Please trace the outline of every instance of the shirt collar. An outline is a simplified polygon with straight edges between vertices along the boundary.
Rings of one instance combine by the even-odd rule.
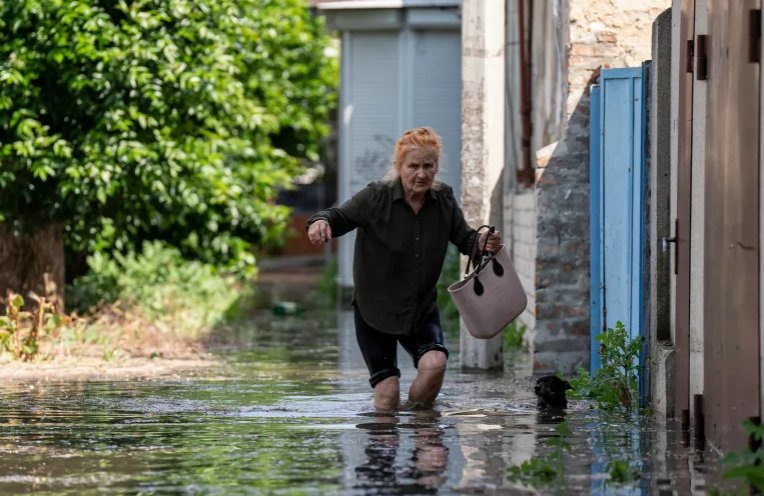
[[[399,176],[390,186],[392,193],[392,197],[393,201],[405,199],[405,197],[401,179]],[[432,200],[437,200],[438,198],[436,191],[431,188],[427,193],[427,197]]]

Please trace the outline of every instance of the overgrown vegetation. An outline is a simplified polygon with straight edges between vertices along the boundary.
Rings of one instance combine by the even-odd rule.
[[[27,361],[34,359],[39,353],[41,341],[56,333],[61,327],[72,322],[69,318],[56,314],[52,304],[46,302],[44,298],[37,298],[36,308],[33,312],[21,311],[25,301],[20,294],[8,293],[8,303],[4,316],[0,316],[0,353],[5,359],[10,358]]]
[[[36,298],[36,311],[23,311],[24,300],[21,295],[9,294],[5,317],[0,317],[0,354],[4,360],[20,360],[29,361],[74,352],[89,355],[96,353],[105,361],[113,361],[127,352],[131,355],[161,356],[185,353],[194,347],[194,342],[220,326],[228,325],[244,314],[247,309],[249,290],[238,290],[233,277],[221,275],[212,265],[184,259],[178,249],[159,242],[146,242],[140,254],[121,255],[116,251],[111,258],[100,252],[89,258],[90,271],[67,288],[68,300],[74,307],[68,315],[59,312],[43,298]]]
[[[223,276],[213,265],[184,259],[178,249],[161,242],[145,242],[140,254],[131,253],[125,256],[115,251],[111,257],[98,252],[88,259],[89,272],[78,280],[69,288],[67,300],[74,310],[80,314],[87,313],[101,304],[119,304],[124,310],[140,314],[161,330],[194,337],[218,324],[235,310],[234,303],[242,296],[234,286],[232,278]]]
[[[578,377],[568,380],[573,387],[571,396],[581,398],[594,400],[602,410],[612,411],[622,409],[632,412],[638,408],[638,394],[639,356],[642,346],[642,338],[631,340],[624,325],[619,321],[614,329],[611,328],[596,337],[600,345],[598,350],[601,360],[601,367],[595,371],[593,376],[581,367],[577,369]]]
[[[0,178],[0,225],[17,237],[54,225],[62,225],[67,264],[77,265],[79,277],[67,289],[67,310],[76,314],[77,326],[59,328],[50,338],[69,345],[103,345],[104,359],[115,359],[125,342],[162,342],[155,335],[200,336],[237,312],[242,290],[256,273],[254,251],[283,242],[289,211],[275,202],[279,189],[288,188],[307,162],[317,161],[322,141],[329,133],[329,113],[336,104],[338,60],[327,53],[330,43],[320,16],[311,15],[306,0],[83,0],[73,1],[37,0],[18,2],[0,0]],[[20,280],[38,281],[43,275],[10,266],[0,276],[0,288]],[[60,244],[40,248],[37,257],[47,264],[65,263]],[[18,336],[14,315],[9,313],[1,336]],[[22,339],[20,359],[35,355],[31,330],[21,332],[30,342],[27,354]],[[87,257],[87,272],[82,276],[79,260]],[[30,318],[19,309],[20,326]]]
[[[556,481],[560,485],[564,477],[564,451],[570,452],[571,448],[570,444],[565,437],[571,433],[570,429],[566,421],[556,424],[555,429],[557,435],[547,441],[547,445],[554,448],[552,452],[546,457],[538,457],[524,462],[519,466],[514,466],[509,468],[509,479],[513,481],[518,481],[531,486],[546,486]]]

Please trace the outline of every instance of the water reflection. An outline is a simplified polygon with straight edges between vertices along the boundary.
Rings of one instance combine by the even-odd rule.
[[[447,482],[444,474],[448,466],[448,450],[443,441],[444,431],[439,425],[439,416],[419,412],[405,423],[398,417],[387,415],[374,415],[371,422],[358,423],[356,427],[365,431],[367,437],[362,442],[365,446],[365,458],[361,464],[355,467],[356,480],[352,487],[365,493],[381,487],[385,488],[385,494],[438,494],[438,489]],[[405,428],[414,430],[408,434],[414,439],[414,445],[410,452],[405,454],[403,463],[399,465],[397,461],[401,447],[401,430]]]
[[[38,384],[14,383],[0,385],[0,494],[20,494],[35,491],[39,494],[193,494],[318,495],[597,494],[702,494],[717,483],[715,454],[709,449],[695,448],[674,424],[659,426],[604,416],[573,401],[567,412],[538,412],[531,389],[532,380],[520,372],[528,366],[517,356],[504,373],[466,374],[457,370],[458,356],[454,356],[436,411],[405,411],[393,416],[370,413],[372,397],[362,359],[357,355],[352,327],[303,325],[300,319],[284,320],[276,325],[255,326],[239,336],[248,348],[222,355],[231,365],[223,377],[176,380]],[[557,435],[554,427],[565,420],[570,427],[571,452],[566,454],[563,483],[532,489],[508,480],[508,467],[550,454],[549,439]],[[640,468],[640,479],[622,487],[606,482],[608,462],[619,459]],[[408,389],[415,371],[409,365],[403,369],[402,390]]]

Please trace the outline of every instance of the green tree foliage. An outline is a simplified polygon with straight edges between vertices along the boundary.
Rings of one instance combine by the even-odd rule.
[[[277,190],[299,172],[301,159],[317,160],[319,140],[328,132],[327,115],[334,103],[337,63],[324,55],[327,43],[321,18],[310,17],[305,0],[0,0],[0,223],[17,233],[63,221],[68,246],[76,250],[139,249],[146,240],[161,239],[181,249],[184,255],[240,272],[254,266],[250,246],[280,239],[289,212],[272,203]]]

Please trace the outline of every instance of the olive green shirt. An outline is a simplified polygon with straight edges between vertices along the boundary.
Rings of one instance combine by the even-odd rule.
[[[425,317],[436,308],[437,296],[436,286],[442,271],[449,242],[453,243],[463,255],[467,255],[471,249],[476,231],[467,224],[450,186],[441,183],[441,188],[429,190],[418,215],[406,201],[402,185],[399,179],[392,183],[380,182],[370,183],[341,206],[317,213],[307,221],[306,230],[317,220],[325,220],[330,225],[333,239],[338,237],[358,228],[353,261],[354,291],[352,304],[358,307],[365,321],[377,330],[391,334],[410,334],[416,331]]]

